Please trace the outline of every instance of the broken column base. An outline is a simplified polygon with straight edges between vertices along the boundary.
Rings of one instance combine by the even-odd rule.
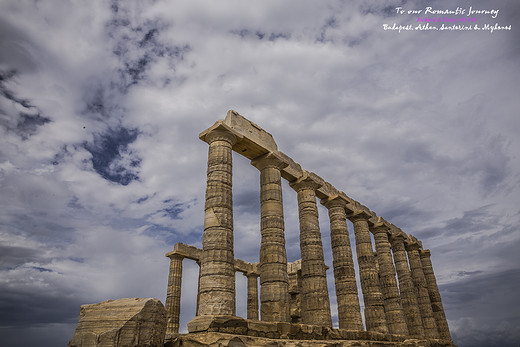
[[[166,337],[165,347],[188,346],[233,346],[238,347],[245,346],[274,346],[323,347],[327,346],[344,347],[350,346],[365,347],[452,347],[453,343],[440,340],[411,339],[405,336],[363,331],[354,331],[342,329],[335,329],[324,326],[279,322],[266,322],[254,320],[248,320],[234,316],[198,316],[188,323],[189,334],[182,334]]]

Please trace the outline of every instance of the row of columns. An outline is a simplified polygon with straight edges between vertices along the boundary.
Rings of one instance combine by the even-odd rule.
[[[423,327],[423,317],[431,323],[431,317],[430,313],[420,314],[416,288],[409,269],[405,248],[406,237],[402,234],[394,235],[391,239],[396,269],[392,264],[389,239],[384,227],[376,224],[372,229],[376,243],[377,257],[374,261],[379,275],[381,291],[385,302],[384,306],[388,324],[388,332],[401,335],[408,335],[418,338],[426,337],[433,338],[451,339],[430,258],[430,250],[420,250],[419,254],[433,313],[434,320],[438,327],[438,336],[432,328],[433,334]],[[356,330],[363,330],[356,285],[348,232],[345,221],[345,213],[341,203],[336,199],[325,202],[329,207],[333,252],[333,261],[338,307],[339,327],[343,329]],[[182,261],[186,256],[174,251],[167,254],[170,259],[170,268],[166,304],[168,315],[167,334],[177,333],[179,328],[179,322],[182,274]],[[258,289],[258,272],[248,271],[243,273],[247,278],[247,319],[259,320]],[[419,267],[414,266],[412,271],[416,277],[420,275]],[[395,277],[396,270],[398,275],[401,294],[399,294]],[[412,258],[416,245],[412,244],[408,248]],[[193,256],[188,258],[195,260],[200,267],[200,259]],[[371,316],[367,315],[367,329],[368,331]],[[296,288],[296,292],[301,294],[302,288]],[[197,314],[199,303],[199,296],[197,296]],[[373,284],[372,289],[377,287]]]
[[[425,338],[449,338],[449,332],[429,258],[425,255],[422,261],[418,244],[408,243],[399,235],[389,238],[390,233],[385,224],[372,224],[369,220],[372,216],[363,210],[350,210],[345,200],[338,197],[321,201],[329,211],[335,280],[340,329],[363,330],[352,255],[346,222],[347,218],[353,223],[361,284],[365,306],[365,322],[367,330]],[[201,261],[199,294],[200,298],[199,316],[235,315],[233,233],[232,172],[232,148],[238,137],[224,128],[216,128],[206,134],[204,139],[209,145],[207,180],[202,257]],[[252,160],[252,164],[260,170],[261,221],[260,274],[260,308],[262,321],[290,321],[289,304],[289,295],[281,181],[281,170],[287,165],[272,152]],[[332,326],[324,259],[316,200],[316,190],[321,186],[304,171],[304,175],[289,184],[297,193],[299,214],[302,288],[301,313],[304,324]],[[372,231],[377,252],[378,271],[370,235]],[[408,252],[410,268],[404,251]],[[396,272],[399,279],[399,289],[396,280]],[[437,313],[434,318],[432,306]]]

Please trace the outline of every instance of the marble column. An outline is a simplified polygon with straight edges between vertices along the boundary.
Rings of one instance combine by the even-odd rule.
[[[247,319],[257,320],[259,319],[258,290],[258,275],[253,273],[244,274],[247,278]]]
[[[281,169],[287,165],[272,153],[256,158],[251,163],[260,170],[261,229],[261,239],[259,268],[260,278],[261,321],[279,321],[286,322],[290,321],[289,289],[287,269],[287,260],[285,244],[284,221],[281,179]]]
[[[199,316],[224,315],[233,315],[235,310],[235,281],[233,235],[232,171],[232,146],[237,138],[231,133],[224,130],[216,129],[206,134],[205,139],[209,146],[206,195],[203,238],[202,243],[203,247],[200,276],[200,291]]]
[[[364,314],[366,327],[367,331],[374,331],[384,333],[388,333],[388,328],[385,316],[383,298],[380,287],[379,282],[370,234],[368,220],[371,216],[366,212],[362,210],[358,210],[348,216],[354,226],[354,231],[356,242],[356,249],[359,268],[361,285],[365,306]]]
[[[413,281],[417,290],[417,298],[424,328],[425,338],[439,338],[439,335],[436,323],[434,318],[427,285],[422,266],[421,260],[419,254],[419,250],[420,246],[415,242],[405,242],[405,248],[408,254],[410,269]]]
[[[379,263],[380,286],[384,301],[385,313],[388,327],[391,334],[403,335],[408,336],[409,333],[402,308],[400,296],[396,278],[396,272],[392,257],[390,243],[388,237],[388,228],[382,223],[376,223],[371,229],[374,236],[378,265]]]
[[[430,257],[432,256],[429,250],[420,250],[420,256],[423,269],[427,285],[434,318],[437,324],[438,331],[441,339],[446,340],[452,342],[450,333],[449,328],[443,307],[432,264]]]
[[[378,274],[378,275],[379,280],[381,276],[380,275],[380,271],[379,262],[377,256],[377,251],[374,251],[373,253],[375,266],[376,270],[376,271]]]
[[[328,210],[330,223],[331,243],[333,258],[333,266],[337,301],[339,328],[343,329],[363,331],[363,327],[356,281],[354,265],[348,230],[346,220],[347,221],[345,207],[347,202],[339,196],[335,198],[322,201],[322,203]]]
[[[330,327],[332,326],[330,305],[327,286],[326,271],[318,215],[315,190],[319,188],[318,184],[306,175],[290,184],[297,193],[300,228],[300,244],[302,263],[301,262],[302,285],[302,297],[301,306],[302,323],[307,324],[321,325]]]
[[[167,324],[166,334],[177,334],[179,331],[179,320],[181,300],[182,265],[183,257],[176,254],[169,254],[170,261],[170,265],[166,300]]]
[[[417,298],[417,292],[411,276],[405,249],[404,241],[406,237],[404,233],[393,233],[390,238],[394,260],[399,282],[401,301],[408,329],[410,336],[419,339],[425,337],[421,314],[419,308]]]

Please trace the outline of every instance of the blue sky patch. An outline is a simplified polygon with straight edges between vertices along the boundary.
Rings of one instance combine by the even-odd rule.
[[[121,127],[117,129],[112,129],[103,134],[97,136],[93,144],[86,143],[84,148],[92,154],[92,162],[94,170],[104,178],[115,183],[123,185],[127,185],[131,182],[139,179],[137,171],[142,160],[136,156],[127,147],[136,140],[139,134],[138,129],[129,129]],[[122,161],[123,155],[128,156],[129,160]]]

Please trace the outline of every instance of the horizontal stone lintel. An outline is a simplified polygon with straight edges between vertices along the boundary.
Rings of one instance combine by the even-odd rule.
[[[174,245],[174,250],[170,252],[165,255],[167,257],[178,256],[198,262],[202,259],[202,249],[189,245],[179,242]],[[258,263],[250,263],[239,259],[234,259],[234,267],[235,271],[241,272],[247,275],[248,274],[259,275]]]
[[[185,243],[178,242],[174,245],[174,249],[173,251],[166,254],[166,257],[170,257],[175,255],[179,256],[199,262],[202,256],[202,250],[194,246],[183,244]]]
[[[198,135],[201,140],[206,141],[206,135],[214,130],[222,130],[230,132],[237,137],[237,141],[233,146],[233,150],[251,160],[271,152],[278,158],[287,164],[281,171],[281,176],[289,182],[293,182],[306,176],[316,182],[319,187],[315,190],[317,198],[323,200],[332,199],[340,195],[347,203],[346,209],[348,214],[359,213],[360,209],[370,216],[368,220],[370,224],[382,223],[389,228],[391,233],[399,232],[403,231],[380,217],[368,208],[339,190],[316,174],[305,170],[290,157],[278,150],[276,143],[272,135],[234,110],[229,110],[224,120],[219,120],[212,126]],[[418,242],[414,240],[411,242]]]

